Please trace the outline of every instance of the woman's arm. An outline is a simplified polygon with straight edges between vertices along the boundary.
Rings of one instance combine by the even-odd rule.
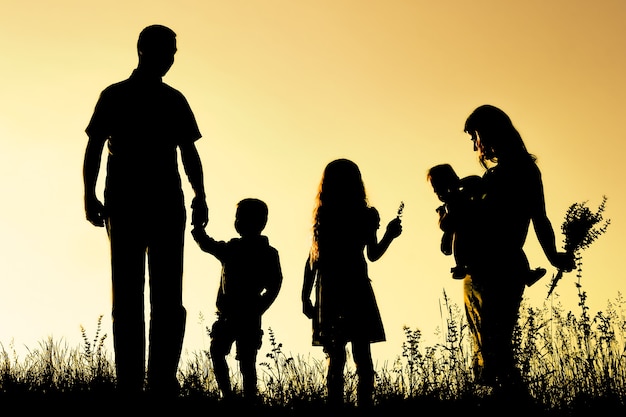
[[[536,184],[532,191],[532,221],[535,232],[539,242],[549,262],[557,268],[566,271],[571,271],[575,266],[575,262],[573,254],[557,251],[555,240],[556,238],[553,226],[546,213],[544,191],[540,173],[536,179]]]

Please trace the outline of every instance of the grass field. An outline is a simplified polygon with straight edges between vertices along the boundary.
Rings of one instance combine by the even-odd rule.
[[[474,386],[470,369],[470,344],[463,312],[444,295],[447,328],[441,330],[441,340],[433,346],[422,346],[420,329],[406,328],[400,355],[387,367],[376,370],[375,405],[366,415],[388,415],[403,412],[448,415],[463,413],[500,414],[509,410],[541,416],[561,416],[587,415],[594,411],[625,412],[626,408],[626,321],[622,296],[608,302],[605,310],[591,315],[585,303],[586,295],[579,287],[579,312],[565,311],[558,306],[535,308],[523,304],[513,342],[530,396],[528,400],[493,397],[487,389]],[[236,401],[227,405],[220,400],[208,351],[198,351],[182,358],[179,368],[180,396],[165,403],[163,398],[145,397],[132,399],[118,398],[115,393],[115,372],[111,353],[105,350],[106,334],[102,334],[100,316],[93,338],[82,328],[83,344],[73,348],[50,338],[41,342],[19,358],[12,346],[0,345],[0,406],[18,408],[22,414],[31,415],[54,411],[68,415],[101,415],[127,410],[162,411],[162,407],[174,407],[179,412],[205,412],[213,416],[237,413],[272,416],[349,415],[361,413],[355,405],[357,379],[354,369],[346,368],[346,404],[342,410],[330,410],[325,405],[325,363],[307,357],[288,355],[270,327],[266,330],[269,335],[269,352],[258,361],[260,399],[252,405]],[[232,376],[235,390],[240,393],[241,379],[235,366]]]

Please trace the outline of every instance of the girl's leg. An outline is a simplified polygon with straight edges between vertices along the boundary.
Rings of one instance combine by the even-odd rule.
[[[356,371],[358,376],[357,399],[357,406],[363,408],[373,406],[374,373],[370,343],[366,341],[352,341],[352,347],[353,357],[356,367]]]
[[[344,377],[343,373],[347,357],[345,348],[345,344],[338,344],[326,348],[325,350],[328,362],[327,381],[328,404],[332,406],[342,406],[344,398]]]

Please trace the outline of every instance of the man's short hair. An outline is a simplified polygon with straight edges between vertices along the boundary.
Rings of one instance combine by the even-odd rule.
[[[138,39],[137,46],[138,51],[152,51],[161,49],[173,41],[176,37],[176,33],[171,29],[162,25],[155,24],[145,27],[141,32]]]

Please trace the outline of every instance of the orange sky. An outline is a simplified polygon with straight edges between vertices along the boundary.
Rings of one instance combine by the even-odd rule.
[[[439,307],[444,290],[452,301],[461,304],[461,286],[448,273],[452,260],[439,252],[440,233],[434,209],[439,203],[424,177],[430,165],[449,161],[461,175],[482,173],[467,137],[462,131],[464,120],[475,107],[489,102],[508,112],[543,171],[548,213],[558,234],[565,210],[573,202],[587,201],[594,210],[604,194],[608,196],[606,216],[613,221],[607,233],[583,253],[583,286],[593,313],[626,289],[621,266],[626,236],[622,218],[626,205],[622,182],[626,172],[623,125],[626,102],[626,4],[622,1],[536,0],[514,3],[497,1],[346,0],[158,1],[112,1],[90,5],[83,1],[28,2],[4,0],[0,20],[0,35],[3,57],[0,67],[0,189],[4,198],[0,210],[0,343],[34,346],[49,335],[78,347],[81,323],[93,335],[98,315],[104,315],[104,331],[110,334],[110,286],[108,249],[105,231],[91,226],[84,218],[82,198],[82,160],[86,141],[85,128],[101,89],[128,76],[136,64],[136,37],[143,27],[153,23],[167,24],[178,33],[177,61],[163,80],[183,92],[192,106],[204,137],[197,143],[204,165],[210,215],[208,233],[223,241],[235,236],[233,221],[236,202],[247,196],[264,199],[271,209],[266,233],[281,255],[285,282],[277,301],[264,318],[264,328],[271,327],[287,352],[324,358],[321,349],[310,347],[310,322],[301,314],[299,299],[303,265],[310,241],[310,222],[316,188],[325,164],[338,156],[353,159],[361,168],[372,206],[378,207],[384,224],[394,216],[400,200],[405,202],[404,232],[382,259],[371,265],[371,275],[389,340],[372,347],[377,362],[391,362],[401,353],[402,325],[422,329],[424,338],[433,341],[435,329],[443,324]],[[185,304],[189,313],[185,348],[190,352],[208,347],[203,328],[212,321],[219,271],[219,262],[199,250],[188,234],[185,270]],[[564,308],[578,312],[574,274],[569,274],[556,289]],[[531,265],[550,268],[531,232],[527,247]],[[530,305],[542,305],[549,276],[526,292]]]

